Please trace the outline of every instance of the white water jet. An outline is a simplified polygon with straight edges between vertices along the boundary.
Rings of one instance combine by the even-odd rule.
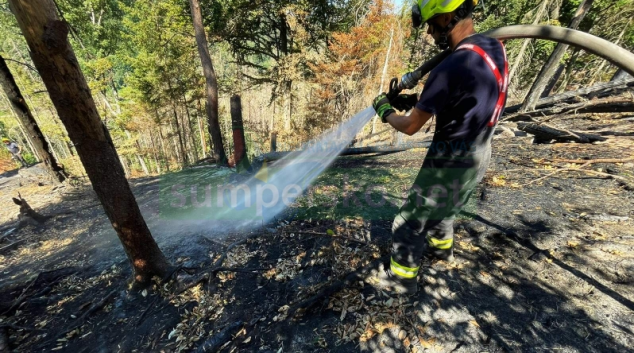
[[[298,151],[292,153],[269,165],[264,163],[256,175],[243,182],[233,183],[222,182],[216,178],[216,185],[210,182],[206,185],[205,177],[195,176],[196,185],[186,185],[192,181],[186,178],[179,183],[173,183],[168,186],[169,190],[166,194],[171,208],[179,210],[170,225],[183,230],[198,232],[208,237],[221,238],[228,234],[253,230],[271,221],[293,203],[351,142],[357,134],[376,113],[370,106],[345,122],[329,130],[316,139],[307,143]]]

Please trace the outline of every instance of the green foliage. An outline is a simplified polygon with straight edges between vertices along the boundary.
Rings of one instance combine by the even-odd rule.
[[[390,79],[413,69],[439,51],[424,30],[414,31],[410,28],[409,5],[397,13],[389,0],[362,1],[358,0],[201,0],[201,7],[220,91],[220,122],[227,152],[232,152],[232,133],[228,102],[231,94],[240,93],[243,98],[243,110],[249,153],[268,152],[269,132],[278,131],[280,149],[295,148],[367,106],[382,86],[385,91]],[[155,174],[182,168],[185,154],[190,162],[203,158],[211,148],[206,126],[204,79],[193,33],[188,0],[56,0],[61,12],[72,28],[70,40],[89,85],[101,116],[109,130],[123,162],[133,176],[142,170],[141,160]],[[70,166],[78,165],[78,159],[37,72],[33,71],[28,49],[11,13],[0,4],[0,53],[6,58],[26,101],[56,154]],[[634,50],[634,2],[630,0],[595,0],[592,9],[579,28],[619,44],[630,50]],[[478,31],[509,25],[533,23],[544,2],[536,0],[486,0],[474,16]],[[608,79],[616,69],[591,55],[570,48],[563,61],[567,69],[557,86],[560,91]],[[554,42],[531,41],[524,53],[511,88],[511,98],[520,101],[554,47]],[[548,0],[545,13],[537,23],[561,26],[568,26],[581,0]],[[0,132],[20,141],[21,132],[5,100],[0,98]],[[518,62],[523,39],[506,42],[511,65]],[[392,42],[385,78],[382,72],[391,38]]]

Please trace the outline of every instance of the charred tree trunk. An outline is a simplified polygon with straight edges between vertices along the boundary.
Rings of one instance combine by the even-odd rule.
[[[67,175],[62,166],[58,164],[56,159],[52,152],[52,148],[47,142],[41,130],[37,124],[8,67],[4,59],[0,55],[0,83],[9,100],[12,109],[19,120],[22,127],[24,127],[26,136],[35,153],[44,164],[55,181],[60,183],[66,180]]]
[[[549,58],[546,64],[542,68],[531,88],[527,97],[522,106],[521,111],[525,111],[534,110],[536,104],[544,90],[556,71],[559,63],[563,57],[569,45],[565,44],[559,43]],[[577,29],[579,25],[592,6],[594,0],[583,0],[579,6],[569,26],[572,29]]]
[[[208,44],[204,29],[200,7],[198,0],[190,0],[191,11],[196,40],[206,82],[206,91],[207,99],[206,110],[208,121],[208,130],[213,143],[213,156],[219,164],[227,164],[227,157],[225,153],[219,121],[218,106],[218,86],[216,74],[213,65],[208,49]]]
[[[56,6],[52,0],[34,0],[28,1],[10,0],[9,5],[16,18],[29,47],[32,59],[41,76],[59,116],[75,146],[93,187],[106,213],[122,244],[134,270],[134,279],[139,284],[149,284],[152,276],[164,276],[170,267],[168,262],[154,240],[140,211],[126,178],[108,131],[102,123],[89,88],[67,37],[69,30],[68,24],[58,18]]]

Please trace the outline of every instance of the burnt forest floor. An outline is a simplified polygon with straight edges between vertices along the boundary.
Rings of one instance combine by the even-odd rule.
[[[530,138],[495,139],[493,161],[487,175],[456,224],[456,263],[424,262],[419,279],[420,292],[412,298],[392,297],[356,282],[291,318],[288,309],[354,270],[386,254],[390,241],[391,219],[423,160],[424,149],[380,156],[340,157],[281,218],[248,233],[222,233],[161,218],[159,195],[164,186],[159,178],[132,179],[132,187],[155,238],[177,270],[168,282],[156,281],[153,287],[140,293],[129,292],[130,269],[121,247],[93,192],[87,186],[58,188],[46,184],[39,186],[28,171],[0,176],[0,336],[17,352],[166,352],[195,350],[205,342],[222,347],[221,352],[353,352],[494,352],[499,351],[626,352],[634,345],[634,193],[628,183],[594,174],[562,171],[534,184],[529,183],[560,169],[576,166],[551,159],[620,159],[634,156],[634,139],[620,136],[602,144],[530,144]],[[229,243],[248,239],[228,252],[223,267],[254,270],[219,272],[211,279],[178,294],[178,289],[211,268]],[[17,207],[9,200],[19,192],[37,212],[53,217],[44,224],[18,224]],[[592,164],[587,169],[634,180],[634,164],[630,163]],[[195,178],[206,177],[208,168],[188,172]],[[382,194],[389,202],[379,202]]]

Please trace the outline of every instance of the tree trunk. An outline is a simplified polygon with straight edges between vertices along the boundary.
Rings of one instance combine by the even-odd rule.
[[[186,114],[188,126],[187,127],[188,134],[192,144],[193,149],[192,150],[192,156],[193,154],[192,163],[193,163],[198,160],[198,145],[197,145],[193,127],[192,126],[191,114],[187,105],[187,101],[185,96],[183,93],[183,106]]]
[[[20,119],[16,113],[12,108],[11,112],[16,120],[18,126],[23,139],[26,143],[28,146],[30,151],[37,160],[39,163],[42,159],[38,156],[35,148],[28,137]],[[10,108],[11,104],[10,101],[6,97],[6,103]],[[2,98],[5,99],[5,97],[3,94]]]
[[[284,84],[284,127],[285,131],[291,131],[292,111],[292,81],[285,81]]]
[[[37,124],[18,87],[4,59],[0,55],[0,83],[9,100],[12,109],[19,121],[21,126],[26,130],[26,135],[31,146],[35,149],[34,152],[45,165],[53,179],[57,182],[63,182],[66,178],[66,174],[63,168],[57,161],[52,152],[52,148],[47,142],[41,130]]]
[[[200,136],[200,141],[202,149],[202,157],[203,159],[207,157],[207,149],[205,136],[204,131],[204,126],[203,122],[200,118],[200,114],[196,114],[198,127],[199,132]]]
[[[542,93],[541,97],[539,98],[544,98],[548,97],[558,81],[565,69],[565,65],[564,64],[560,64],[557,69],[554,75],[550,80],[548,84]]]
[[[165,166],[167,171],[169,172],[170,170],[170,158],[165,147],[165,138],[164,138],[161,126],[159,124],[159,133],[161,148],[162,153],[166,164]]]
[[[172,105],[174,120],[175,128],[180,148],[180,152],[181,162],[183,166],[187,166],[188,165],[188,161],[187,152],[185,149],[185,147],[183,139],[177,112],[175,104],[172,100]]]
[[[137,284],[149,285],[153,276],[163,276],[168,272],[170,265],[154,240],[141,213],[125,176],[124,171],[108,131],[102,123],[93,98],[75,55],[67,38],[69,29],[68,24],[58,18],[56,6],[52,0],[33,0],[29,1],[9,0],[9,7],[14,14],[29,47],[33,62],[41,76],[59,116],[75,146],[93,187],[108,217],[120,240],[134,270],[134,278]]]
[[[384,87],[384,83],[387,73],[388,67],[390,54],[392,46],[393,40],[393,34],[394,30],[392,27],[390,35],[390,39],[386,55],[382,73],[379,90],[378,94],[384,93],[383,92]],[[378,116],[375,115],[372,126],[371,134],[374,134],[376,130],[376,125],[378,117]]]
[[[190,5],[196,40],[206,82],[206,91],[207,99],[206,110],[208,121],[208,130],[212,140],[213,144],[214,157],[218,164],[227,164],[227,159],[225,152],[219,123],[218,104],[218,87],[217,80],[212,61],[209,52],[207,39],[204,30],[199,2],[198,0],[190,0]]]
[[[234,146],[234,159],[237,172],[250,171],[250,164],[248,160],[246,144],[243,125],[241,97],[238,95],[233,95],[230,100],[230,106],[232,123]]]
[[[509,82],[514,78],[517,70],[523,61],[523,56],[532,40],[533,39],[525,39],[512,67],[509,73]],[[544,0],[536,15],[532,25],[538,25],[546,10],[550,1],[548,0]]]
[[[546,63],[542,68],[531,88],[527,97],[522,106],[521,111],[525,111],[534,110],[535,105],[539,99],[546,86],[555,73],[559,63],[563,57],[568,47],[568,44],[558,44]],[[577,29],[579,25],[592,6],[594,0],[583,0],[579,6],[569,26],[572,29]]]

